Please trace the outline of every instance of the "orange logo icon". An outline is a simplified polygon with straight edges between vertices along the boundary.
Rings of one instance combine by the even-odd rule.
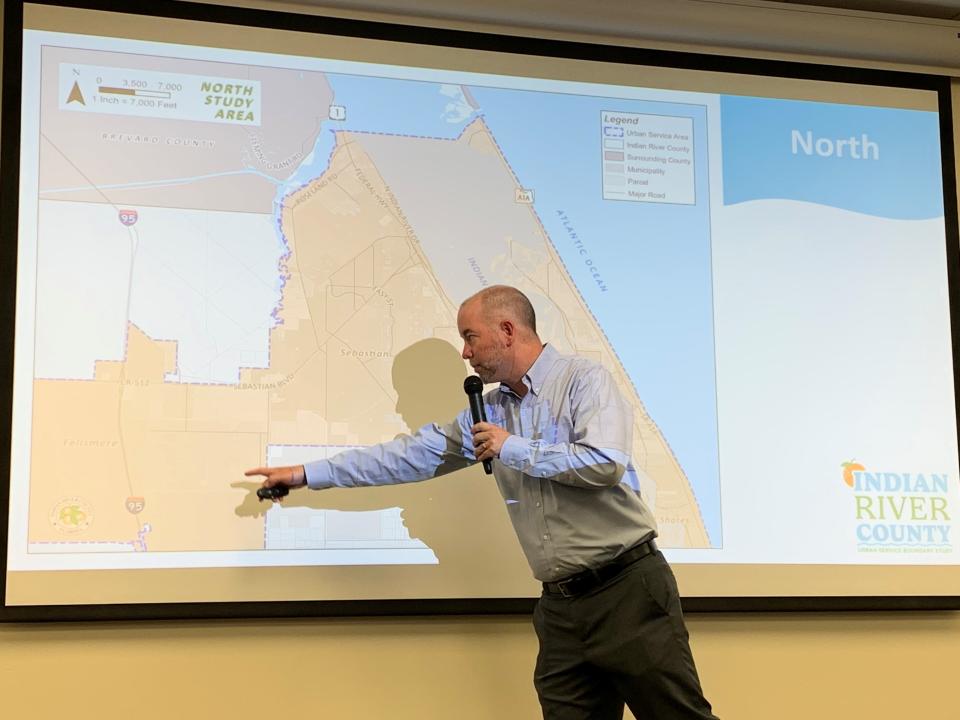
[[[864,471],[866,468],[861,464],[852,460],[840,464],[843,469],[843,480],[851,489],[854,485],[854,472]]]

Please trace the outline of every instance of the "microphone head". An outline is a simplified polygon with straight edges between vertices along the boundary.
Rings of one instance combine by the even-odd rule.
[[[463,385],[465,393],[469,394],[482,394],[483,386],[482,380],[476,375],[472,375],[465,378]]]

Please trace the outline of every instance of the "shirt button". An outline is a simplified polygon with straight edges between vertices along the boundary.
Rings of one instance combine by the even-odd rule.
[[[539,502],[536,502],[536,507],[541,507],[541,502],[537,501]]]
[[[549,538],[549,534],[544,534],[543,537],[544,540],[548,540]]]

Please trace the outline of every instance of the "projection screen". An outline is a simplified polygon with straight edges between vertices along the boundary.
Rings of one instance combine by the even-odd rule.
[[[743,60],[158,2],[146,15],[125,14],[121,3],[30,4],[6,19],[2,166],[6,328],[9,485],[6,489],[3,619],[327,613],[486,612],[527,609],[538,593],[493,480],[478,467],[416,484],[292,493],[280,506],[258,503],[248,467],[295,464],[385,442],[432,422],[449,421],[466,406],[456,313],[462,300],[490,284],[516,285],[532,299],[542,340],[605,365],[634,410],[633,460],[688,609],[832,607],[957,607],[960,505],[952,312],[956,297],[957,232],[949,83],[941,77]]]

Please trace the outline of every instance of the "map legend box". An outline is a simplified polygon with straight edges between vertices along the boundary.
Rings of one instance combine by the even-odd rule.
[[[603,199],[678,204],[696,204],[693,144],[693,118],[604,111],[601,114],[601,149]]]

